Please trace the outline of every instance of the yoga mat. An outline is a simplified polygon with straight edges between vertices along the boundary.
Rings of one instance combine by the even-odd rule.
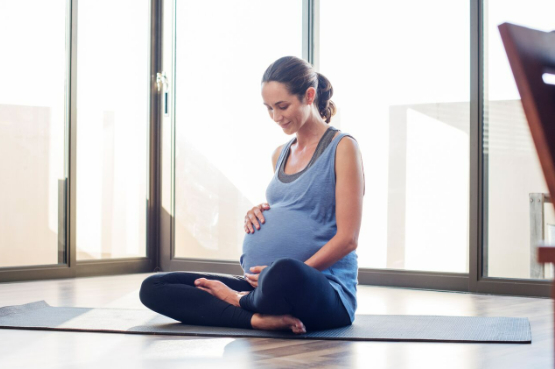
[[[254,337],[292,339],[342,340],[355,341],[405,341],[450,342],[517,343],[531,343],[531,332],[528,318],[492,317],[439,316],[383,315],[357,315],[353,325],[329,330],[312,331],[299,335],[289,331],[268,331],[219,327],[188,325],[146,309],[79,308],[75,307],[52,307],[43,300],[21,305],[0,307],[0,328],[18,329],[77,331],[140,334],[199,336]]]

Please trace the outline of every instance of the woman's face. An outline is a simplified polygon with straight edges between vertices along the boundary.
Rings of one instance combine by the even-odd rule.
[[[269,115],[275,122],[279,124],[286,134],[290,135],[298,131],[307,120],[310,115],[310,111],[312,104],[311,92],[307,91],[305,98],[305,102],[301,102],[296,95],[289,94],[285,85],[279,82],[271,81],[262,83],[262,96],[264,105],[267,107]]]

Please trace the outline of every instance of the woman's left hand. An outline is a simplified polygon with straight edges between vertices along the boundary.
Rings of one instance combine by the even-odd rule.
[[[251,285],[255,289],[258,285],[258,281],[259,275],[262,270],[268,266],[255,266],[250,268],[250,271],[254,273],[245,273],[245,276],[247,280]],[[252,274],[255,273],[257,274]]]

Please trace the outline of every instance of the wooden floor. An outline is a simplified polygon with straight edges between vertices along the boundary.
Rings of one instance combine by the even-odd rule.
[[[403,314],[529,317],[532,329],[532,344],[476,344],[377,342],[354,342],[319,340],[292,340],[249,338],[228,338],[139,335],[123,334],[58,332],[0,329],[0,368],[158,368],[313,368],[477,368],[553,368],[553,334],[552,299],[511,297],[363,286],[358,286],[358,314]],[[146,309],[139,300],[138,293],[141,281],[151,274],[132,275],[11,283],[0,283],[0,306],[22,304],[43,299],[52,306],[94,307]]]

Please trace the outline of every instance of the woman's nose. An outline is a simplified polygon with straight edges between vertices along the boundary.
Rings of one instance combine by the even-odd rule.
[[[273,119],[275,122],[279,122],[281,120],[281,116],[275,109],[273,112]]]

